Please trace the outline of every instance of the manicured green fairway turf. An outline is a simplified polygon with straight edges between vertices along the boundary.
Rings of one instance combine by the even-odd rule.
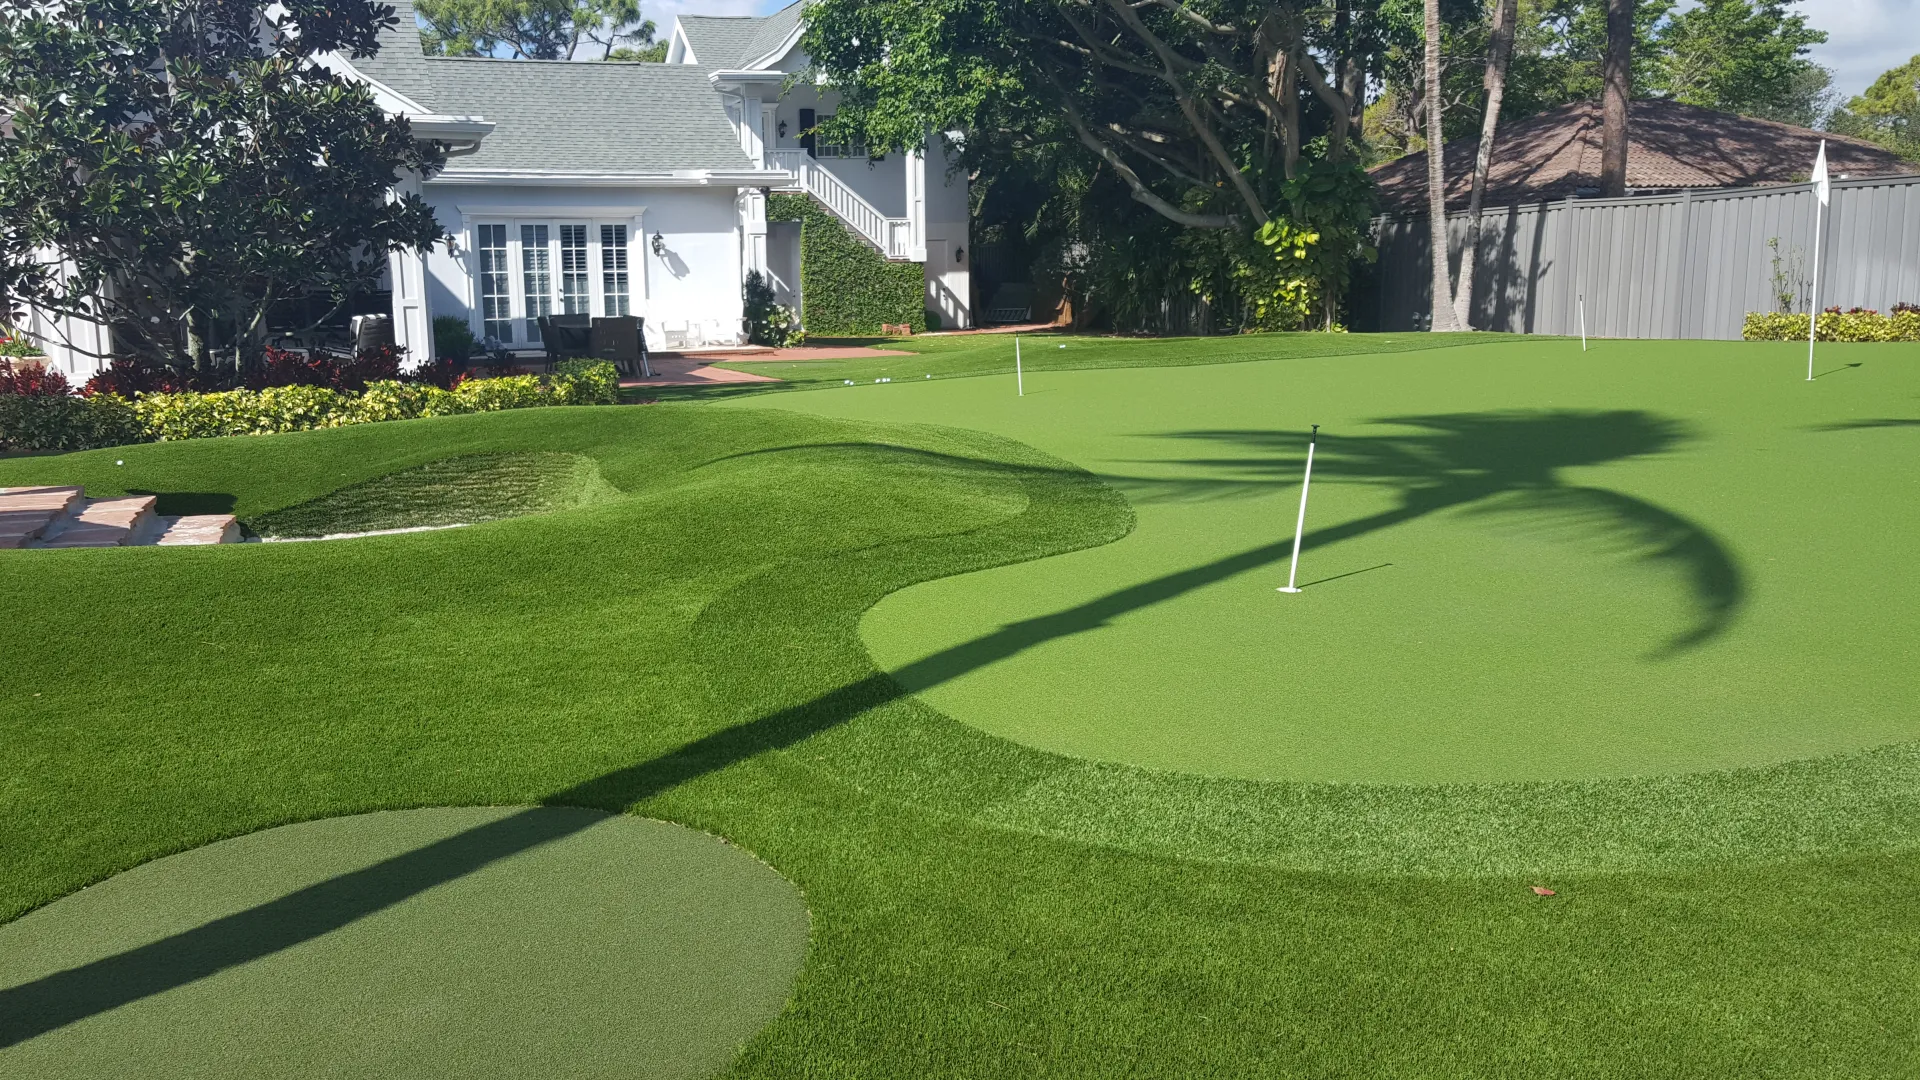
[[[290,825],[214,844],[147,864],[0,928],[0,986],[28,989],[18,1017],[39,1027],[78,1012],[82,1018],[0,1056],[9,1075],[41,1077],[450,1076],[706,1077],[781,1009],[806,948],[807,916],[798,892],[768,868],[720,841],[676,826],[576,809],[463,808],[384,812]],[[256,957],[155,996],[136,992],[192,958]],[[404,900],[316,937],[307,934],[369,891],[410,891]]]
[[[1008,378],[883,385],[771,399],[829,416],[950,424],[1008,435],[1075,462],[1123,490],[1137,509],[1139,528],[1117,545],[918,586],[883,600],[864,623],[873,655],[938,708],[996,734],[1062,753],[1224,776],[1297,780],[1423,783],[1637,775],[1766,764],[1920,737],[1920,575],[1905,572],[1920,525],[1920,437],[1872,422],[1920,395],[1920,362],[1893,349],[1811,384],[1793,378],[1791,350],[1705,342],[1609,342],[1583,357],[1575,343],[1521,341],[1425,352],[1182,368],[1052,373],[1036,347],[1023,399]],[[1300,596],[1283,597],[1308,424],[1324,425]],[[1031,634],[1005,657],[955,673],[941,656],[971,640]]]
[[[430,462],[481,454],[568,454],[591,460],[614,493],[572,508],[442,532],[310,544],[0,554],[0,918],[13,917],[143,861],[284,822],[411,806],[554,804],[630,811],[714,832],[760,857],[804,892],[812,935],[791,999],[730,1066],[734,1076],[1249,1076],[1908,1077],[1920,1055],[1920,757],[1915,742],[1827,741],[1792,760],[1752,768],[1445,785],[1305,783],[1151,769],[1034,749],[953,720],[875,671],[861,640],[861,615],[892,592],[1003,566],[1063,564],[1147,541],[1165,477],[1247,478],[1194,463],[1247,450],[1126,451],[1123,470],[1100,454],[968,430],[694,404],[506,413],[0,462],[0,483],[85,482],[94,495],[143,489],[256,517]],[[1584,399],[1343,406],[1353,418],[1509,409],[1642,409],[1704,433],[1663,456],[1562,473],[1707,523],[1747,576],[1725,626],[1671,662],[1732,648],[1771,590],[1734,515],[1750,486],[1715,504],[1660,468],[1712,447],[1719,401],[1687,406],[1686,377],[1649,362],[1646,397],[1611,404]],[[1690,581],[1601,547],[1577,528],[1566,542],[1484,535],[1564,564],[1581,590],[1596,563],[1657,611],[1612,633],[1639,657],[1702,624]],[[1906,383],[1804,423],[1887,421],[1829,434],[1910,454],[1920,402]],[[1286,502],[1286,446],[1255,449],[1254,496],[1196,508],[1258,520]],[[988,634],[944,655],[953,686],[1003,660],[1010,639]],[[1477,343],[1416,358],[1463,381],[1504,360]],[[1910,475],[1863,449],[1874,465],[1832,480],[1910,499]],[[1850,375],[1915,363],[1912,349],[1859,346],[1856,368],[1806,388],[1825,394]],[[1363,512],[1369,489],[1353,476],[1327,485],[1326,524]],[[1787,351],[1762,346],[1665,362],[1788,367]],[[767,397],[766,403],[826,410],[903,385]],[[1309,604],[1404,569],[1397,564],[1285,598]],[[0,1049],[0,1076],[66,1027]],[[0,1024],[22,1036],[27,1010],[0,985]],[[966,380],[949,387],[956,405],[917,418],[962,426]],[[1077,455],[1103,472],[1151,479],[1116,487],[1068,464]],[[349,913],[372,922],[388,908],[363,896]],[[1359,536],[1309,553],[1330,561]],[[1183,356],[1214,343],[1166,343]]]

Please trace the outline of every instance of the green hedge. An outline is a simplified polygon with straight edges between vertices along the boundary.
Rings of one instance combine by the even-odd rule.
[[[144,428],[129,402],[114,395],[101,395],[93,399],[72,396],[0,394],[0,450],[70,451],[145,441]]]
[[[324,387],[290,386],[205,393],[143,393],[131,401],[112,393],[89,396],[0,396],[0,448],[23,450],[75,450],[142,441],[161,441],[319,429],[371,422],[554,405],[617,404],[619,379],[612,363],[578,360],[561,363],[551,377],[530,375],[466,380],[450,391],[426,384],[385,381],[370,382],[363,394],[346,393]]]
[[[1847,312],[1822,312],[1818,322],[1818,340],[1846,342],[1899,341],[1920,341],[1920,309],[1905,306],[1886,316],[1870,309],[1857,309]],[[1808,336],[1808,318],[1806,314],[1754,313],[1745,316],[1742,336],[1747,340],[1806,340]]]
[[[808,195],[772,195],[769,200],[769,220],[801,222],[802,325],[808,337],[879,335],[883,323],[911,325],[916,333],[926,331],[925,269],[922,263],[889,261]]]

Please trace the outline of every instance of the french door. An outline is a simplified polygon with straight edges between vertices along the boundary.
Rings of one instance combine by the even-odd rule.
[[[632,305],[629,265],[629,225],[560,220],[515,220],[475,224],[475,321],[480,332],[506,346],[542,343],[538,318],[558,314],[599,316],[630,314]]]

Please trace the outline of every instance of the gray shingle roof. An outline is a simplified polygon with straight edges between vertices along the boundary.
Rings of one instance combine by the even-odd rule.
[[[423,53],[411,0],[389,0],[395,8],[398,19],[398,25],[380,34],[381,47],[375,55],[350,62],[358,71],[430,110],[439,110],[434,101],[426,59]]]
[[[759,27],[739,59],[739,63],[743,66],[766,55],[780,46],[800,23],[805,0],[795,0],[791,4],[777,12],[758,20]]]
[[[726,114],[724,100],[707,81],[710,66],[596,61],[547,61],[430,57],[422,53],[411,0],[389,0],[396,7],[400,25],[382,35],[383,47],[374,56],[351,62],[357,70],[436,113],[480,116],[496,125],[475,154],[450,159],[446,174],[496,169],[605,173],[753,168]],[[757,24],[763,20],[706,20]]]
[[[448,112],[481,116],[497,125],[476,154],[450,160],[448,175],[480,169],[523,169],[603,173],[628,171],[655,172],[679,169],[743,169],[752,167],[726,114],[723,99],[707,81],[707,70],[696,66],[641,63],[428,58],[438,106]]]
[[[677,19],[692,49],[696,66],[712,69],[736,69],[765,19],[752,17],[682,16]]]

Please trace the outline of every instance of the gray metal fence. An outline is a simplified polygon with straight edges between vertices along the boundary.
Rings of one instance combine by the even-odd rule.
[[[1804,311],[1812,258],[1815,199],[1810,184],[1617,199],[1572,199],[1486,211],[1483,223],[1472,310],[1476,329],[1549,334],[1578,334],[1578,298],[1585,296],[1587,332],[1597,337],[1739,339],[1745,312],[1779,310],[1778,292],[1794,295],[1793,310]],[[1819,305],[1887,309],[1898,303],[1920,303],[1920,175],[1835,182],[1823,226]],[[1355,296],[1355,329],[1402,331],[1424,328],[1430,312],[1429,238],[1425,216],[1376,218],[1379,257],[1370,289]],[[1456,265],[1467,229],[1466,214],[1449,214],[1449,234]]]

